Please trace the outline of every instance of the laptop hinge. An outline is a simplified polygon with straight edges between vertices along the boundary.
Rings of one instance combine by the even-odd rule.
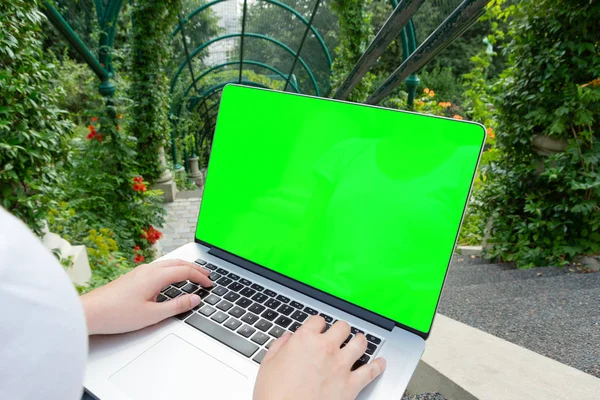
[[[209,246],[208,253],[240,267],[278,283],[329,305],[337,308],[389,331],[391,331],[397,325],[394,321],[343,300],[317,289],[252,262],[215,247]]]

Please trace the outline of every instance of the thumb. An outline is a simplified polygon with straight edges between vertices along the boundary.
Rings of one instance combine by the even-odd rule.
[[[157,311],[156,314],[158,321],[183,313],[190,310],[200,304],[201,300],[199,296],[195,294],[191,294],[180,296],[168,302],[156,303],[155,302]]]
[[[264,358],[262,364],[267,361],[276,356],[276,355],[289,339],[292,335],[291,332],[287,331],[271,345],[270,349],[268,349],[267,353]]]

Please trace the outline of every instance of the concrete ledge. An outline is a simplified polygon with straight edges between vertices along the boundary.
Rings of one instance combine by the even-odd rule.
[[[542,399],[565,400],[597,398],[600,391],[600,379],[541,355],[441,315],[437,313],[431,336],[427,341],[424,355],[408,386],[408,393],[441,392],[448,400],[500,399],[521,400]]]
[[[457,253],[462,255],[465,256],[474,256],[481,257],[482,253],[482,246],[458,246],[457,249]]]

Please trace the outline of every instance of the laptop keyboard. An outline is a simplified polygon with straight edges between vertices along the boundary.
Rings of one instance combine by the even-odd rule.
[[[210,278],[213,282],[213,288],[203,288],[189,281],[177,282],[165,287],[157,297],[157,302],[168,301],[186,293],[195,293],[201,297],[202,303],[191,310],[176,317],[182,321],[260,364],[272,343],[287,331],[294,333],[312,315],[321,315],[326,321],[325,332],[337,319],[318,310],[276,292],[201,259],[195,262],[210,271]],[[343,347],[358,333],[364,333],[368,342],[366,352],[353,364],[352,370],[366,364],[381,346],[382,339],[351,325],[351,333],[341,346]]]

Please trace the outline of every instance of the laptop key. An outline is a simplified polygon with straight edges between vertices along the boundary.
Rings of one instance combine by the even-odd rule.
[[[245,286],[237,282],[232,282],[228,287],[228,289],[233,291],[238,292],[245,287]]]
[[[288,315],[290,315],[293,310],[295,309],[290,306],[284,304],[276,310],[279,312],[287,316]]]
[[[234,306],[234,305],[226,300],[223,300],[219,302],[216,307],[221,310],[223,311],[227,311]]]
[[[300,310],[301,310],[305,307],[302,304],[296,301],[291,301],[290,304],[291,306]]]
[[[262,313],[261,316],[266,319],[270,321],[272,321],[279,315],[277,312],[268,309]]]
[[[262,345],[267,342],[270,338],[269,336],[262,332],[258,332],[254,334],[251,339],[252,341],[261,345]]]
[[[185,312],[177,315],[176,318],[178,318],[180,320],[184,320],[194,312],[190,311],[192,310]]]
[[[293,320],[285,316],[281,315],[275,321],[274,320],[275,324],[279,325],[284,328],[287,327],[292,321]]]
[[[273,325],[272,323],[264,319],[262,319],[254,325],[256,328],[264,332],[271,328]]]
[[[196,259],[195,262],[196,263],[203,266],[207,264],[207,261],[204,260],[199,258],[200,259]]]
[[[252,284],[252,282],[244,278],[242,278],[238,281],[241,283],[247,286],[251,286]]]
[[[293,333],[299,328],[303,325],[302,324],[298,322],[294,322],[288,329]]]
[[[333,318],[332,317],[327,315],[323,313],[321,313],[320,316],[322,316],[325,320],[326,322],[331,324],[333,322]]]
[[[156,302],[160,303],[166,301],[164,300],[168,300],[168,297],[167,297],[162,294],[158,294],[156,301]]]
[[[231,315],[235,317],[240,318],[245,314],[246,310],[240,307],[236,306],[227,312]]]
[[[213,271],[217,269],[218,268],[214,265],[210,263],[206,263],[208,264],[204,265],[204,268],[206,268],[210,270],[214,270]]]
[[[370,334],[367,334],[366,337],[368,341],[373,343],[376,344],[380,344],[382,340]]]
[[[278,338],[282,336],[285,331],[285,329],[278,326],[274,326],[268,333],[276,338]]]
[[[263,312],[265,310],[265,306],[255,303],[248,308],[248,311],[250,311],[255,314],[259,314]]]
[[[208,296],[209,296],[210,293],[204,289],[200,289],[194,293],[201,297],[201,299],[203,299]]]
[[[290,302],[290,299],[282,295],[279,295],[275,298],[278,300],[284,303],[286,303]]]
[[[263,361],[265,354],[266,356],[266,351],[263,349],[262,349],[253,357],[253,361],[257,362],[259,365]]]
[[[274,299],[269,299],[268,301],[264,303],[265,306],[274,310],[281,305],[281,302],[278,301]]]
[[[307,306],[304,308],[304,312],[305,312],[310,315],[317,315],[318,313],[318,311]]]
[[[219,286],[212,290],[212,293],[217,295],[221,296],[227,293],[229,290],[221,286]]]
[[[209,279],[212,279],[210,280],[215,281],[221,278],[221,275],[216,272],[211,272],[209,275]]]
[[[242,321],[248,323],[249,325],[253,325],[255,322],[259,320],[259,318],[258,316],[248,312],[241,318]]]
[[[364,331],[361,330],[357,328],[353,327],[351,327],[351,333],[355,335],[359,333],[363,333],[364,335]]]
[[[256,292],[256,291],[248,287],[244,287],[244,289],[239,292],[242,296],[249,297],[253,296]]]
[[[373,355],[377,347],[376,345],[370,342],[367,342],[367,345],[366,354]]]
[[[296,310],[291,316],[291,318],[295,319],[295,320],[300,322],[304,322],[308,316],[309,315],[299,310]]]
[[[232,330],[236,330],[241,324],[242,323],[234,318],[229,318],[223,325],[228,328]]]
[[[222,275],[226,275],[230,272],[222,268],[219,268],[215,271]]]
[[[351,371],[353,371],[360,367],[364,365],[368,362],[370,358],[368,355],[364,354],[352,365]]]
[[[220,311],[219,311],[212,315],[211,319],[219,323],[221,323],[225,321],[225,320],[230,317],[226,314]]]
[[[179,282],[172,283],[172,286],[179,288],[180,288],[189,282],[185,281],[181,281]]]
[[[276,297],[277,295],[277,293],[269,289],[265,289],[263,293],[267,295],[268,296],[272,297]]]
[[[245,325],[243,326],[237,330],[237,333],[247,338],[251,336],[257,330],[247,325]]]
[[[257,301],[255,302],[261,303],[268,299],[268,296],[265,295],[261,293],[258,293],[253,296],[252,295],[252,300]]]
[[[184,286],[181,290],[187,293],[192,293],[198,289],[198,286],[194,285],[196,284],[189,283],[188,284]]]
[[[215,295],[212,294],[210,295],[204,299],[205,302],[209,304],[214,305],[220,301],[221,301],[221,298]]]
[[[183,293],[179,290],[175,288],[171,288],[165,292],[165,296],[166,295],[171,298],[175,298],[182,294]]]
[[[231,272],[228,275],[229,278],[235,281],[239,280],[240,278],[239,276]]]
[[[240,298],[240,295],[234,292],[231,292],[230,290],[230,292],[223,296],[223,298],[229,301],[233,302]]]
[[[225,277],[221,277],[218,281],[217,279],[217,283],[223,286],[227,286],[231,284],[233,281],[230,279]]]
[[[198,312],[207,317],[208,317],[213,314],[216,310],[216,309],[208,305],[204,305],[204,306],[200,308]]]
[[[190,325],[218,341],[233,349],[247,357],[251,357],[260,347],[256,344],[242,338],[231,331],[209,320],[196,315],[193,315],[184,321]]]
[[[252,301],[246,298],[242,297],[237,301],[236,302],[237,305],[241,307],[246,308],[253,303],[252,302]]]
[[[329,330],[330,327],[331,329],[331,324],[327,323],[326,324],[322,332],[323,333],[324,333]]]
[[[264,286],[263,288],[261,285],[254,283],[256,284],[251,285],[251,288],[255,290],[260,292],[264,290]]]
[[[276,339],[272,339],[266,344],[265,348],[268,349],[270,349],[271,345],[275,342]]]

